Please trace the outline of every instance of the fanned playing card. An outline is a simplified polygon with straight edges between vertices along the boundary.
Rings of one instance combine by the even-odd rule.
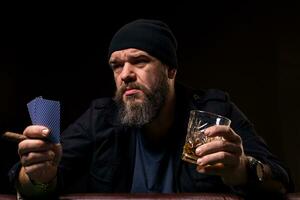
[[[56,101],[45,99],[41,97],[37,97],[28,103],[27,105],[30,117],[33,125],[41,125],[45,126],[50,129],[49,140],[54,143],[59,143],[60,141],[60,102]]]

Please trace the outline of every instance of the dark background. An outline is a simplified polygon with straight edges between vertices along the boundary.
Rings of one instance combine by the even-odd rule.
[[[110,39],[116,30],[125,23],[138,18],[149,18],[160,19],[168,23],[177,38],[179,46],[178,52],[179,62],[178,80],[193,87],[200,88],[218,88],[229,92],[233,100],[254,124],[258,132],[270,146],[271,150],[283,160],[290,169],[296,185],[296,190],[300,192],[300,163],[299,159],[300,145],[299,117],[300,87],[300,55],[299,6],[287,3],[262,3],[258,1],[244,2],[234,1],[207,1],[193,4],[174,4],[164,7],[154,2],[141,2],[133,8],[133,5],[115,3],[102,5],[72,4],[62,5],[24,5],[2,6],[1,19],[0,74],[0,130],[22,132],[23,128],[30,124],[26,103],[38,96],[61,101],[62,108],[62,129],[74,120],[88,107],[91,100],[95,98],[113,95],[114,85],[111,72],[107,64],[107,50]],[[10,188],[6,184],[6,172],[18,158],[15,143],[0,140],[0,185],[0,192],[9,192]]]

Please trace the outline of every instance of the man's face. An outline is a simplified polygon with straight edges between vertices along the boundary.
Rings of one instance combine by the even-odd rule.
[[[116,89],[115,100],[120,108],[120,116],[123,124],[133,126],[141,126],[150,122],[157,116],[161,108],[165,102],[166,97],[168,93],[169,84],[167,75],[168,71],[167,67],[154,57],[143,51],[135,49],[125,49],[112,53],[109,63],[113,70],[117,91]]]

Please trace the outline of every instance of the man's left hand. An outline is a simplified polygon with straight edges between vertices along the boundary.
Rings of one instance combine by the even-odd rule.
[[[241,137],[234,132],[230,127],[226,126],[219,125],[215,125],[206,129],[204,133],[209,137],[219,136],[223,139],[217,139],[202,145],[196,148],[196,153],[199,157],[197,161],[197,172],[221,176],[224,183],[231,186],[246,184],[247,180],[247,168],[246,170],[247,159],[244,153]]]

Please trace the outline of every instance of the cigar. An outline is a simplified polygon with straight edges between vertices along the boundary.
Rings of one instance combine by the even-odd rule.
[[[26,139],[27,139],[27,137],[21,134],[16,133],[7,131],[8,132],[5,132],[2,134],[0,138],[3,138],[7,140],[16,142],[20,142]]]

